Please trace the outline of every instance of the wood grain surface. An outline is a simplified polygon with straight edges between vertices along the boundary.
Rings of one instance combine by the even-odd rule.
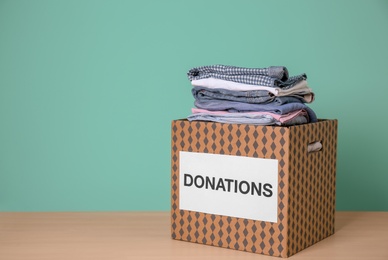
[[[42,260],[69,259],[73,260],[86,259],[197,259],[203,260],[216,258],[223,259],[281,259],[268,256],[180,241],[172,240],[170,236],[170,212],[78,212],[16,213],[0,212],[0,260],[25,260],[31,259]],[[298,253],[290,258],[294,260],[301,259],[375,259],[388,260],[388,212],[336,212],[336,234]]]

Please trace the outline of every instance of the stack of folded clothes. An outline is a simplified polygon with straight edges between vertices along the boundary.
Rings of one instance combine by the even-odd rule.
[[[287,68],[282,66],[274,66],[266,68],[246,68],[222,65],[213,65],[211,66],[204,66],[190,69],[187,75],[193,87],[192,92],[195,99],[195,108],[192,109],[192,114],[186,118],[190,121],[197,120],[218,122],[225,123],[242,123],[260,125],[293,125],[313,122],[317,122],[317,117],[313,110],[305,104],[314,102],[314,94],[307,84],[307,76],[304,74],[289,77]]]

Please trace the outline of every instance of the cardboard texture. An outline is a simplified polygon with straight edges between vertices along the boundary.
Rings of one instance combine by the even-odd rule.
[[[288,257],[333,234],[334,230],[336,170],[337,125],[337,120],[318,120],[320,122],[287,127],[273,126],[260,126],[241,124],[227,124],[211,122],[179,120],[174,120],[172,124],[172,166],[171,235],[174,239],[227,248],[280,257]],[[278,168],[278,198],[277,223],[231,217],[184,210],[179,209],[179,151],[209,153],[277,159],[279,163]],[[307,153],[307,145],[320,140],[323,146],[320,152]]]

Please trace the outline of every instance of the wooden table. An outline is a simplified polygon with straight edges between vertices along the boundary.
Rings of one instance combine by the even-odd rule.
[[[83,259],[121,259],[219,259],[281,259],[268,256],[172,240],[170,236],[170,227],[169,212],[87,212],[70,213],[66,212],[50,213],[8,213],[0,212],[0,260],[29,259],[49,260],[62,259],[72,260]],[[336,234],[294,255],[290,259],[328,259],[332,260],[339,259],[388,259],[388,212],[338,212],[336,216]]]

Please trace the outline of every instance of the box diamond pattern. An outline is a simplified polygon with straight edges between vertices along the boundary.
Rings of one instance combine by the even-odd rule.
[[[281,257],[288,257],[334,233],[335,187],[335,178],[337,134],[337,120],[321,120],[317,123],[287,127],[259,126],[239,124],[226,124],[210,122],[175,120],[172,124],[172,144],[171,167],[172,171],[171,184],[171,234],[174,239]],[[278,215],[276,223],[231,217],[184,210],[179,209],[179,151],[221,154],[275,159],[279,160],[278,171]],[[307,144],[320,140],[324,146],[320,152],[307,153]]]

